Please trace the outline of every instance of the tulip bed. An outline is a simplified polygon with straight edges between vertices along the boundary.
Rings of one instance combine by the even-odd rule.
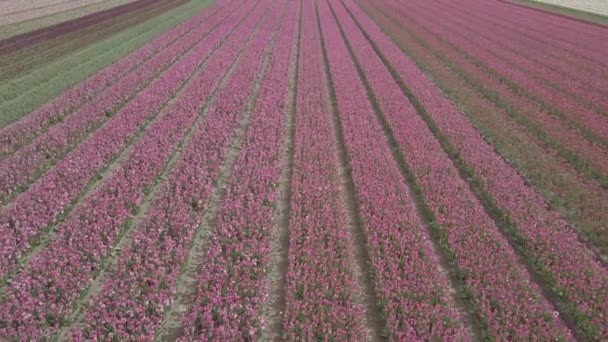
[[[496,336],[513,336],[517,339],[532,334],[552,339],[567,333],[560,322],[547,318],[551,316],[551,309],[548,303],[540,299],[540,292],[525,278],[525,268],[519,265],[514,253],[464,181],[458,177],[449,177],[459,173],[421,117],[417,116],[414,108],[378,58],[370,58],[372,50],[369,46],[354,47],[355,51],[360,52],[361,67],[370,80],[371,91],[377,95],[378,107],[385,115],[387,124],[404,156],[406,167],[417,179],[422,194],[440,226],[436,228],[446,240],[443,247],[450,258],[463,286],[470,291],[471,300],[480,312],[480,317],[490,334]],[[390,107],[394,103],[404,104],[401,109]],[[351,29],[345,32],[357,32]],[[364,36],[359,35],[360,42]],[[510,295],[505,297],[507,291]]]
[[[220,0],[0,131],[0,340],[128,341],[133,340],[410,340],[602,340],[608,338],[608,263],[605,254],[605,228],[587,223],[608,213],[591,211],[608,206],[606,189],[608,94],[608,64],[600,57],[608,46],[601,38],[604,28],[502,2],[359,0]],[[576,193],[583,204],[594,202],[590,210],[573,213]]]
[[[290,66],[298,15],[298,2],[290,2],[287,6],[274,43],[275,47],[269,62],[268,71],[264,74],[255,105],[252,109],[252,116],[233,170],[228,179],[224,197],[217,215],[216,227],[208,236],[209,244],[205,247],[204,258],[205,262],[197,268],[195,300],[181,319],[188,338],[204,338],[224,340],[239,340],[255,337],[263,326],[263,320],[259,313],[265,298],[265,270],[271,262],[270,256],[273,214],[278,200],[278,181],[281,171],[281,153],[286,115],[285,110],[289,106]]]
[[[604,231],[608,222],[606,190],[606,135],[592,133],[586,126],[578,124],[574,121],[583,117],[576,112],[591,111],[587,106],[580,104],[561,112],[555,108],[553,99],[526,96],[525,92],[529,89],[525,80],[517,81],[488,67],[496,58],[479,59],[472,56],[470,50],[464,50],[457,45],[446,43],[440,34],[430,34],[428,21],[423,25],[414,22],[418,18],[411,13],[417,13],[428,18],[429,13],[408,11],[408,15],[387,15],[387,9],[392,8],[391,13],[405,13],[403,9],[387,2],[384,10],[368,2],[364,6],[403,47],[408,50],[419,66],[427,69],[439,83],[455,76],[447,76],[439,69],[447,68],[467,85],[453,84],[442,86],[443,91],[461,93],[462,87],[469,87],[478,94],[453,94],[459,103],[463,103],[475,95],[497,107],[492,111],[504,111],[502,120],[509,124],[516,124],[519,132],[530,135],[533,144],[546,151],[540,156],[527,156],[527,144],[517,146],[518,151],[514,151],[507,157],[520,165],[520,172],[526,175],[567,218],[577,225],[585,238],[606,256],[608,237]],[[549,55],[543,62],[564,59],[560,54],[569,54],[575,53],[582,62],[569,64],[579,70],[589,70],[594,76],[587,77],[579,74],[585,83],[593,84],[595,89],[600,89],[598,78],[605,82],[607,67],[600,58],[590,57],[590,45],[572,51],[573,39],[562,27],[550,22],[543,24],[562,33],[562,42],[554,41],[546,36],[555,34],[545,27],[542,37],[534,33],[544,26],[535,26],[536,21],[525,22],[520,16],[532,16],[534,20],[549,21],[537,12],[523,13],[501,3],[498,8],[505,13],[505,18],[490,20],[485,17],[485,23],[499,22],[500,27],[506,27],[521,34],[516,43],[532,49],[555,51],[558,55]],[[571,23],[571,30],[581,30],[581,40],[591,40],[599,35],[597,29]],[[483,121],[488,114],[478,113],[480,104],[469,104],[468,113]],[[502,129],[482,128],[489,139],[496,140],[503,134]],[[601,130],[607,125],[590,119],[582,122]],[[556,159],[550,167],[545,161],[533,166],[529,164],[548,157]],[[505,138],[504,142],[494,143],[499,150],[511,142],[512,138]],[[478,12],[488,13],[488,8],[477,2]],[[606,44],[600,39],[593,50],[601,50]],[[604,122],[607,116],[595,112],[596,118]],[[569,98],[565,93],[554,95],[560,98]],[[517,20],[518,25],[509,24],[509,20]],[[523,25],[530,28],[521,33]],[[518,12],[519,17],[509,13],[513,11]],[[564,19],[553,19],[563,24]],[[484,32],[493,32],[483,27]],[[495,39],[503,39],[499,34]],[[440,59],[438,64],[432,59]],[[570,83],[562,79],[563,84]],[[520,160],[528,157],[528,161]]]
[[[513,53],[503,43],[500,48],[495,47],[491,49],[486,47],[488,43],[484,42],[483,37],[476,41],[470,38],[471,34],[447,25],[434,25],[426,27],[426,31],[431,34],[437,35],[445,42],[454,46],[459,50],[466,51],[469,59],[483,63],[485,67],[502,76],[505,83],[512,84],[520,92],[542,104],[550,111],[562,116],[564,120],[570,121],[589,131],[600,139],[605,139],[608,133],[606,112],[608,108],[600,103],[594,103],[590,107],[588,101],[582,103],[580,96],[572,94],[572,90],[565,91],[561,89],[576,89],[576,84],[566,78],[562,71],[557,79],[551,79],[546,75],[550,71],[544,70],[542,80],[534,76],[535,74],[526,68],[528,64],[535,65],[529,58],[524,61],[508,59],[497,54],[503,50]],[[397,7],[397,13],[404,14],[403,10],[409,9],[416,10],[414,20],[418,24],[428,25],[432,19],[428,15],[433,9],[428,10],[405,7]],[[597,94],[598,98],[605,99],[605,92]],[[586,95],[593,92],[586,90]]]
[[[288,263],[285,280],[284,314],[282,328],[287,339],[296,339],[299,335],[309,339],[333,336],[337,339],[359,338],[363,335],[365,327],[361,323],[364,314],[363,307],[356,302],[358,288],[354,274],[350,271],[353,254],[349,233],[346,227],[346,209],[341,200],[339,174],[337,168],[337,157],[333,147],[334,142],[332,122],[325,92],[325,85],[314,4],[310,2],[303,2],[301,18],[300,46],[298,70],[293,161],[291,208],[290,217],[287,228],[289,240]]]
[[[404,81],[420,99],[437,128],[443,132],[442,136],[448,139],[470,169],[474,170],[482,185],[513,222],[514,226],[533,250],[530,255],[552,275],[558,285],[568,288],[573,300],[586,314],[599,320],[605,314],[602,302],[594,303],[590,298],[600,296],[607,285],[608,274],[603,266],[577,237],[575,228],[565,223],[558,213],[548,210],[542,196],[526,185],[524,179],[500,157],[475,129],[473,125],[439,94],[430,83]],[[376,31],[376,36],[386,58],[390,60],[404,80],[422,77],[421,72],[394,47],[384,37],[384,45],[380,31]]]
[[[39,135],[44,133],[52,126],[58,123],[94,98],[102,95],[103,92],[127,75],[142,68],[145,62],[157,55],[161,50],[166,48],[197,27],[217,12],[211,9],[208,11],[204,11],[180,25],[164,33],[109,67],[93,75],[41,107],[22,120],[17,121],[13,124],[2,129],[0,145],[0,156],[4,157],[13,153],[22,146],[30,142]]]
[[[425,335],[440,339],[471,338],[463,326],[461,316],[455,308],[454,300],[449,294],[450,285],[445,271],[437,266],[440,262],[423,221],[417,213],[414,198],[404,182],[397,182],[391,187],[384,186],[400,178],[400,172],[393,158],[388,144],[377,144],[386,140],[379,122],[374,118],[372,105],[366,100],[366,91],[361,83],[357,81],[358,76],[331,12],[325,3],[319,6],[320,20],[327,49],[329,68],[331,72],[338,110],[344,131],[345,143],[353,170],[352,175],[357,194],[367,242],[377,281],[376,287],[392,338],[403,340],[415,339]],[[390,112],[403,112],[408,105],[407,101],[394,102]],[[368,74],[382,82],[388,80],[380,71]]]
[[[113,173],[111,177],[75,208],[65,221],[58,226],[54,239],[48,248],[34,257],[25,271],[20,273],[6,289],[12,301],[3,303],[3,317],[15,327],[15,333],[35,339],[53,332],[57,322],[63,321],[71,303],[87,285],[87,281],[110,251],[116,239],[126,230],[145,199],[146,189],[151,187],[155,176],[160,174],[172,151],[186,129],[192,125],[198,113],[201,89],[210,92],[222,72],[224,58],[231,54],[227,50],[224,55],[215,54],[208,65],[214,73],[199,72],[168,110],[145,131],[145,135],[136,143],[130,154]],[[213,40],[195,46],[194,54],[185,60],[193,68],[204,60],[211,50],[209,44],[213,44]],[[242,33],[252,29],[252,24],[241,26],[235,33],[236,41],[227,43],[226,48],[237,51],[245,37]],[[43,311],[45,317],[57,317],[40,329],[32,329],[31,319],[38,311]],[[218,36],[225,35],[226,31],[234,29],[235,22],[229,22],[217,32]],[[237,15],[243,16],[249,11],[243,8]],[[27,283],[26,287],[11,285]],[[18,306],[20,311],[14,311]]]
[[[137,101],[129,101],[138,96],[140,91],[146,88],[151,81],[163,75],[163,71],[169,68],[206,36],[207,32],[215,26],[223,17],[219,14],[203,25],[199,25],[197,29],[180,38],[175,44],[165,49],[160,53],[147,61],[141,67],[115,83],[94,99],[88,102],[76,112],[66,118],[22,149],[3,160],[0,166],[0,192],[3,203],[17,194],[35,180],[38,175],[42,174],[68,153],[93,131],[107,123],[106,127],[112,125],[113,121],[120,120],[122,112],[128,111]]]
[[[513,105],[517,109],[508,111],[523,125],[545,142],[548,146],[556,148],[564,157],[570,159],[578,167],[607,186],[605,175],[606,175],[607,158],[605,148],[602,150],[601,141],[606,142],[605,135],[593,133],[587,127],[578,124],[564,114],[571,113],[578,116],[575,111],[586,108],[584,105],[571,107],[561,113],[547,106],[541,106],[547,100],[534,101],[534,97],[519,96],[522,90],[535,88],[527,78],[510,77],[508,73],[496,69],[498,72],[484,72],[479,61],[494,61],[497,57],[492,55],[476,60],[451,50],[436,37],[427,35],[425,39],[440,51],[448,56],[449,60],[460,67],[474,79],[483,86],[488,96],[501,99],[505,102]],[[570,80],[563,80],[563,73],[567,70],[564,66],[559,74],[562,78],[551,78],[549,85],[558,84],[564,84],[579,90]],[[514,64],[519,65],[535,64],[529,61],[524,63],[519,55],[515,55],[515,61],[508,65],[507,69],[512,69]],[[581,122],[589,123],[606,120],[599,115],[595,118],[587,118]],[[550,99],[565,96],[554,93],[544,98],[553,103],[557,103]],[[598,85],[589,89],[580,90],[586,94],[602,86]],[[594,81],[595,76],[583,77],[585,83]],[[607,93],[598,90],[596,94],[600,98],[604,98]],[[497,51],[506,50],[496,47],[490,51]],[[462,42],[455,46],[464,46]],[[579,94],[570,97],[579,98]],[[455,30],[452,26],[447,30]],[[462,34],[470,35],[470,31]],[[593,103],[600,102],[596,98]],[[512,53],[508,48],[506,53]]]
[[[266,8],[266,3],[257,8],[245,22],[243,29],[255,30],[247,44],[251,46],[242,55],[230,78],[209,109],[204,123],[194,134],[192,139],[185,149],[172,172],[168,175],[169,181],[161,185],[158,198],[149,207],[138,229],[131,236],[131,243],[122,254],[115,269],[111,270],[100,294],[94,301],[101,304],[92,308],[85,319],[85,327],[76,332],[87,338],[94,337],[102,340],[113,336],[126,337],[136,334],[143,337],[153,337],[155,329],[161,321],[164,308],[171,302],[180,268],[187,254],[187,248],[191,243],[201,219],[211,206],[210,200],[217,186],[223,159],[229,151],[231,142],[238,133],[239,124],[256,76],[261,54],[271,36],[269,32],[276,23],[279,11],[261,17]],[[244,42],[230,46],[236,50],[224,56],[229,58],[243,46]],[[217,64],[216,68],[223,68],[226,64]],[[199,160],[195,162],[197,156],[208,156]],[[241,32],[243,38],[249,36]],[[260,25],[254,25],[261,19]],[[233,96],[238,88],[238,95]]]
[[[157,79],[137,97],[126,105],[109,123],[98,130],[89,138],[63,159],[49,172],[33,184],[31,188],[2,209],[2,220],[0,224],[3,239],[6,243],[2,251],[2,276],[6,275],[19,259],[21,253],[31,247],[31,240],[59,221],[58,216],[65,216],[73,205],[75,200],[80,199],[89,187],[98,180],[103,170],[107,170],[119,155],[123,154],[133,140],[139,137],[137,132],[143,132],[146,125],[164,110],[176,93],[202,64],[206,58],[234,32],[234,21],[228,21],[225,25],[220,27],[204,41],[199,44]]]

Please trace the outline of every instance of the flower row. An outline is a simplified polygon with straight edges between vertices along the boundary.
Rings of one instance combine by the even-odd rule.
[[[1,199],[5,202],[19,193],[37,178],[73,149],[99,127],[120,119],[115,113],[125,109],[120,108],[129,108],[131,101],[156,78],[177,62],[203,39],[206,35],[222,17],[218,15],[182,37],[171,46],[147,61],[138,69],[124,77],[77,111],[42,135],[37,137],[32,143],[0,162],[0,189]]]
[[[595,87],[589,85],[597,79],[597,75],[591,74],[585,79],[581,72],[574,64],[565,64],[560,68],[555,65],[555,61],[543,51],[536,48],[525,48],[522,44],[526,41],[518,35],[505,32],[495,27],[488,27],[486,21],[477,21],[467,12],[453,7],[449,9],[452,15],[441,23],[449,30],[457,34],[476,38],[471,40],[481,48],[489,50],[494,57],[505,62],[513,68],[523,71],[531,78],[547,84],[551,87],[572,98],[581,101],[587,105],[592,104],[604,109],[608,109],[608,101],[605,96],[605,81]],[[447,4],[429,4],[413,3],[413,10],[416,15],[434,13],[441,5],[444,9]]]
[[[341,197],[341,184],[329,101],[326,95],[325,78],[314,4],[304,0],[301,22],[300,52],[296,104],[291,206],[288,233],[289,244],[285,291],[285,304],[283,320],[284,340],[295,340],[299,338],[306,340],[341,340],[364,339],[366,326],[362,323],[365,316],[363,304],[358,302],[360,286],[352,269],[353,251],[345,207]]]
[[[499,40],[504,44],[523,56],[531,57],[537,63],[547,65],[554,69],[561,70],[567,73],[571,79],[582,78],[591,86],[590,89],[599,90],[603,92],[608,91],[608,81],[602,75],[602,70],[596,71],[588,69],[588,66],[580,65],[580,57],[570,54],[562,48],[561,44],[550,44],[540,37],[530,36],[528,31],[516,31],[517,27],[500,23],[494,19],[469,10],[466,14],[469,21],[476,26],[469,26],[478,30],[483,30],[487,37],[494,40]],[[465,14],[462,9],[456,7],[451,3],[444,2],[444,5],[453,10]]]
[[[451,285],[437,255],[425,224],[419,215],[414,200],[405,183],[392,154],[381,126],[367,97],[366,90],[361,82],[329,7],[324,1],[319,7],[324,38],[326,43],[329,63],[336,94],[337,105],[340,115],[359,204],[359,211],[362,219],[375,280],[375,287],[386,320],[390,338],[398,340],[461,339],[471,338],[450,292]],[[398,91],[395,87],[386,87],[386,80],[390,78],[381,62],[372,63],[368,58],[364,58],[364,67],[372,87],[383,89],[383,94]],[[405,100],[393,101],[387,97],[380,96],[386,110],[397,113],[406,112],[411,105]],[[345,33],[358,30],[352,21],[344,20],[345,12],[340,4],[332,5]]]
[[[430,34],[438,37],[442,41],[480,63],[509,81],[517,85],[518,89],[534,99],[552,112],[558,113],[566,123],[571,122],[589,131],[600,139],[605,141],[608,136],[608,119],[598,111],[588,108],[577,101],[550,87],[539,80],[535,79],[525,72],[516,68],[511,64],[496,56],[495,52],[482,45],[477,38],[472,38],[440,24],[433,18],[431,13],[415,11],[412,8],[401,4],[388,5],[392,11],[402,18],[407,17],[416,25],[421,27]]]
[[[185,22],[155,38],[127,56],[112,64],[78,84],[23,118],[4,128],[0,132],[0,156],[4,157],[13,153],[22,146],[44,132],[51,126],[61,121],[68,115],[98,95],[105,89],[113,84],[132,71],[140,68],[143,63],[165,49],[184,35],[196,28],[215,12],[209,8]]]
[[[184,264],[198,231],[203,218],[213,205],[211,201],[218,188],[218,179],[243,120],[243,116],[253,91],[263,52],[279,19],[280,13],[276,8],[269,8],[270,1],[264,1],[247,18],[242,30],[236,33],[239,38],[231,44],[219,60],[208,69],[208,74],[219,75],[229,66],[228,62],[236,57],[241,60],[231,73],[231,77],[215,96],[215,101],[209,108],[205,122],[193,135],[191,141],[180,157],[165,183],[161,185],[158,196],[149,207],[138,228],[130,237],[130,243],[124,250],[115,267],[111,268],[98,296],[91,300],[92,305],[83,322],[74,333],[76,341],[81,338],[105,340],[115,338],[126,340],[137,338],[152,339],[168,308],[173,302],[180,273],[190,271]],[[236,56],[244,46],[245,50],[241,56]],[[254,24],[260,23],[255,32]],[[262,15],[268,9],[267,16]]]
[[[362,67],[366,75],[381,73],[377,83],[371,86],[408,167],[415,178],[428,207],[432,210],[443,239],[442,244],[450,258],[459,280],[469,294],[475,309],[482,320],[480,325],[489,335],[497,338],[518,339],[542,336],[549,339],[569,338],[571,334],[562,321],[553,317],[554,309],[531,278],[526,269],[519,261],[514,251],[459,172],[449,155],[444,151],[440,142],[417,111],[404,94],[390,72],[375,53],[360,31],[348,29],[347,36],[352,39],[354,52],[362,62]],[[416,95],[422,97],[440,93],[424,75],[411,63],[352,1],[347,1],[349,9],[369,34],[381,45],[380,49],[395,65],[397,71]],[[442,113],[449,108],[447,100],[440,96],[435,96],[433,102],[422,102],[432,112],[438,111]],[[395,103],[409,103],[398,112],[390,105]],[[368,65],[378,65],[373,68]]]
[[[526,240],[529,250],[542,266],[546,268],[558,285],[566,290],[565,297],[582,313],[587,316],[602,336],[607,333],[602,320],[607,314],[608,293],[604,290],[608,287],[608,273],[596,256],[578,239],[576,229],[563,220],[559,213],[549,209],[543,197],[526,183],[524,179],[500,156],[467,119],[464,115],[451,105],[413,63],[406,58],[393,43],[376,28],[370,24],[365,27],[380,47],[387,58],[421,102],[440,130],[451,142],[462,158],[474,171],[485,189],[502,209],[507,213],[519,232]],[[418,82],[408,81],[414,79]]]
[[[225,54],[215,54],[210,68],[198,73],[167,111],[147,129],[142,138],[135,144],[131,152],[106,181],[101,184],[84,201],[79,203],[71,214],[57,228],[54,238],[47,248],[35,255],[26,268],[16,276],[5,290],[9,299],[3,303],[1,314],[8,327],[1,334],[5,337],[16,336],[38,339],[43,336],[50,336],[65,324],[72,308],[72,304],[90,284],[90,279],[94,278],[118,242],[118,238],[128,233],[135,217],[150,193],[155,181],[161,174],[177,145],[184,139],[184,135],[194,124],[206,99],[210,95],[225,71],[222,63],[231,53],[224,50]],[[192,55],[187,59],[197,63],[205,59],[210,47],[202,43],[196,54]],[[242,43],[242,39],[236,38],[234,44]],[[244,7],[239,14],[243,15],[248,11]],[[252,29],[245,25],[241,30]],[[231,21],[226,26],[235,24]]]
[[[196,291],[191,304],[181,320],[187,339],[245,340],[255,338],[263,327],[261,307],[268,295],[266,285],[266,272],[270,268],[274,210],[279,196],[277,186],[281,172],[282,160],[281,156],[283,139],[285,132],[285,115],[288,108],[291,55],[294,42],[298,2],[288,2],[281,28],[276,39],[276,47],[260,89],[248,128],[233,170],[228,180],[225,196],[219,208],[217,220],[208,235],[202,264],[197,271],[194,283]]]
[[[95,177],[126,149],[135,136],[145,128],[145,123],[157,116],[162,109],[216,48],[220,46],[235,29],[233,23],[229,21],[215,30],[180,60],[158,78],[136,98],[126,106],[106,125],[97,131],[88,139],[58,163],[56,167],[35,183],[29,191],[16,198],[10,205],[2,209],[0,228],[3,243],[0,252],[0,273],[3,277],[16,265],[21,253],[28,249],[33,238],[45,230],[47,226],[54,223],[86,189],[88,184],[95,181]]]
[[[578,129],[566,127],[560,119],[549,114],[530,100],[515,93],[497,77],[484,72],[460,54],[444,46],[437,38],[430,35],[421,34],[422,39],[435,51],[424,52],[424,62],[437,58],[443,59],[445,65],[460,75],[474,89],[498,107],[506,124],[515,122],[521,131],[530,133],[536,144],[540,145],[545,156],[553,156],[562,172],[544,176],[538,175],[536,185],[544,186],[546,192],[558,195],[562,212],[574,221],[586,237],[602,250],[606,249],[607,238],[603,238],[604,227],[608,219],[608,193],[601,187],[605,182],[605,167],[608,163],[608,156],[604,147],[584,137]],[[563,179],[567,173],[569,180],[581,185],[571,187],[571,190],[566,190]],[[412,41],[412,34],[396,28],[400,38]],[[540,173],[528,166],[520,170],[525,174]],[[415,30],[417,25],[408,25],[408,30]],[[537,162],[537,164],[546,169],[547,165]],[[523,147],[520,156],[525,154]],[[413,41],[410,45],[418,45]],[[471,99],[466,94],[465,99]],[[468,109],[474,111],[480,108]],[[574,196],[577,201],[571,201]],[[593,213],[592,215],[578,213]],[[392,25],[386,21],[385,25]]]
[[[608,66],[604,57],[608,48],[608,43],[604,41],[605,32],[603,28],[574,20],[571,17],[567,19],[554,16],[509,5],[502,2],[496,2],[490,3],[477,0],[467,0],[466,5],[474,11],[479,12],[481,16],[491,17],[511,28],[516,32],[525,34],[538,40],[542,40],[554,46],[568,51],[579,57],[604,68]],[[501,12],[500,16],[494,15]]]

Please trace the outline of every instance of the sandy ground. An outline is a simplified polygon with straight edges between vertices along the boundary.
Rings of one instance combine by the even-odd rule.
[[[107,2],[117,2],[113,0],[41,0],[37,1],[33,0],[26,0],[22,1],[18,0],[0,0],[0,26],[12,24],[48,15],[95,4]]]
[[[608,0],[535,0],[538,2],[561,6],[573,9],[594,13],[608,16]]]

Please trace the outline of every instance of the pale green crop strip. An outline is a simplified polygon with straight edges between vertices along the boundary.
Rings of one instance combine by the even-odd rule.
[[[213,2],[213,0],[204,0],[202,1],[193,1],[146,21],[106,39],[91,45],[71,55],[36,69],[31,72],[16,79],[0,83],[0,127],[3,127],[35,109],[49,100],[57,96],[70,87],[80,82],[109,64],[125,56],[159,34],[182,22]]]

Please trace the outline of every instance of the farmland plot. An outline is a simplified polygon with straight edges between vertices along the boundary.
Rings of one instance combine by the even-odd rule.
[[[444,1],[298,0],[219,0],[0,130],[0,340],[185,340],[400,340],[602,340],[608,338],[608,97],[607,28],[505,2],[474,0]],[[23,95],[8,86],[0,96],[10,101]]]

